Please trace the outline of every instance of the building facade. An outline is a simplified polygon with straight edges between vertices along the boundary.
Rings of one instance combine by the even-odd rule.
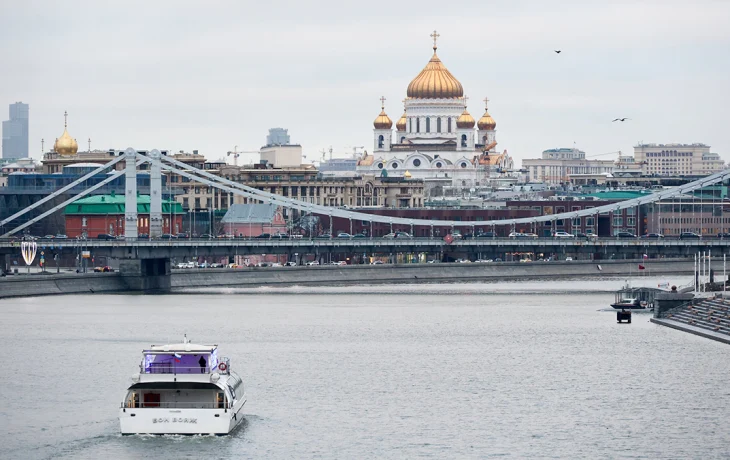
[[[9,120],[2,121],[2,158],[14,158],[16,159],[29,157],[29,105],[21,102],[17,102],[9,105]]]
[[[288,227],[281,207],[268,204],[235,204],[229,208],[221,221],[222,229],[226,235],[238,237],[255,237],[265,233],[272,234],[288,232]]]
[[[542,182],[552,184],[568,183],[571,175],[581,174],[586,175],[611,174],[615,166],[614,161],[606,160],[594,160],[586,159],[584,151],[574,148],[558,148],[543,151],[541,159],[522,159],[522,167],[528,171],[528,181],[533,182]]]
[[[710,146],[701,143],[689,144],[640,144],[634,147],[634,154],[635,162],[643,165],[643,172],[648,175],[671,176],[691,175],[704,176],[720,171],[725,168],[725,164],[718,154],[710,152]]]
[[[84,237],[94,239],[100,234],[106,234],[114,236],[124,235],[125,195],[110,194],[86,197],[67,205],[64,212],[66,227],[66,235],[70,238]],[[163,200],[162,204],[163,224],[163,233],[176,234],[182,232],[183,209],[179,204],[169,200]],[[150,195],[139,195],[137,199],[138,223],[138,234],[149,234]]]

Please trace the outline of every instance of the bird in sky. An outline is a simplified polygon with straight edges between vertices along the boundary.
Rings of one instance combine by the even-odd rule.
[[[555,50],[554,51],[556,54],[560,54],[561,52],[561,50]]]
[[[625,117],[623,118],[617,118],[612,121],[613,122],[619,121],[624,122],[625,120],[629,120],[631,118]]]

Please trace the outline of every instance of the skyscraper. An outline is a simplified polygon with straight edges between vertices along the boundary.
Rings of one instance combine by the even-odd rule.
[[[17,102],[9,106],[9,120],[2,122],[2,158],[25,158],[29,157],[29,105],[21,102]]]
[[[266,143],[267,146],[282,145],[288,145],[290,142],[290,137],[287,129],[279,128],[271,128],[267,136]]]

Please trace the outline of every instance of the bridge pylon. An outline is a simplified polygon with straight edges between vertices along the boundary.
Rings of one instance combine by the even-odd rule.
[[[131,148],[127,148],[124,153],[125,161],[125,238],[129,239],[137,239],[138,235],[137,195],[137,168],[136,161],[137,153],[135,149]]]
[[[150,206],[149,237],[152,238],[160,237],[163,233],[162,200],[161,167],[159,162],[161,155],[159,149],[154,149],[147,155],[152,159],[156,160],[156,162],[150,162]]]

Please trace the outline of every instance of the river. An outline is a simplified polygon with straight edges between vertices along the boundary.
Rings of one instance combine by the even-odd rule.
[[[0,377],[1,459],[65,458],[69,459],[330,458],[374,459],[391,458],[727,458],[730,454],[730,362],[727,345],[649,323],[649,313],[636,313],[632,324],[618,324],[608,305],[624,279],[574,280],[489,283],[211,289],[159,296],[91,295],[9,299],[0,301],[5,370]],[[180,341],[185,332],[195,343],[216,343],[244,380],[248,399],[243,425],[229,437],[119,436],[117,410],[144,346]],[[660,282],[688,283],[687,279],[633,279],[633,285],[654,286]]]

